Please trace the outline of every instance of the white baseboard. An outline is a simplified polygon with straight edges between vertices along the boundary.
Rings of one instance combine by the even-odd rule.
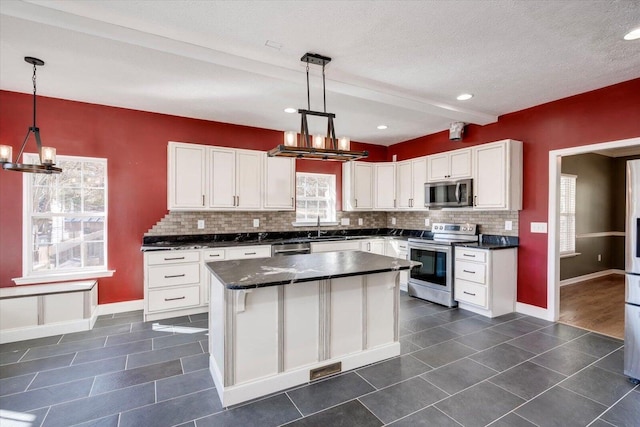
[[[126,312],[130,311],[143,310],[144,308],[144,299],[134,300],[115,303],[103,304],[98,305],[97,309],[98,315],[105,315]]]
[[[89,318],[62,322],[9,329],[0,331],[0,344],[39,338],[51,336],[60,335],[90,330],[93,326],[97,317],[95,314]]]
[[[515,309],[517,313],[519,313],[549,321],[554,321],[553,316],[548,309],[520,302],[516,302],[516,306]]]
[[[573,284],[580,282],[610,275],[615,274],[624,274],[624,270],[613,269],[605,270],[584,275],[562,280],[559,282],[560,287]]]

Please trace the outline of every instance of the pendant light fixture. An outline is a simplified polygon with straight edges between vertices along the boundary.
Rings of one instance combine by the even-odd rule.
[[[285,132],[285,144],[279,145],[268,152],[271,157],[278,156],[302,158],[309,159],[346,161],[368,157],[368,151],[350,151],[350,140],[346,138],[337,139],[333,121],[335,114],[326,112],[325,66],[330,62],[332,58],[312,53],[306,53],[300,60],[306,63],[307,93],[308,109],[298,109],[301,119],[300,143],[297,144],[295,132]],[[309,64],[322,66],[323,92],[324,108],[322,112],[311,110],[310,103],[309,76]],[[307,116],[327,117],[328,122],[326,138],[322,135],[309,135]],[[328,143],[329,148],[325,147]]]
[[[27,134],[23,142],[15,163],[12,162],[12,147],[8,145],[0,145],[0,163],[5,170],[34,173],[56,174],[62,172],[62,169],[55,167],[56,155],[56,150],[52,147],[43,147],[41,142],[40,131],[36,124],[36,67],[45,65],[44,61],[33,57],[25,57],[24,60],[28,63],[33,65],[33,74],[32,78],[33,86],[33,126],[29,127]],[[25,146],[31,133],[33,133],[36,141],[40,164],[36,164],[18,163],[23,154]]]

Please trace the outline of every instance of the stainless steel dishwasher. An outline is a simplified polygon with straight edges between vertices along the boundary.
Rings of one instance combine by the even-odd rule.
[[[274,256],[292,255],[303,254],[309,254],[311,251],[311,247],[309,242],[300,242],[298,243],[279,243],[271,245],[271,255]]]

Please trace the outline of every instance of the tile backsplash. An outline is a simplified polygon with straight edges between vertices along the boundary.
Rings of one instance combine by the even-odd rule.
[[[178,235],[232,233],[232,232],[243,233],[273,231],[302,231],[316,227],[293,227],[291,223],[295,221],[295,212],[291,211],[279,212],[259,211],[251,212],[181,212],[176,211],[168,213],[145,234],[149,236],[156,235]],[[456,209],[458,210],[435,210],[419,212],[337,212],[337,222],[344,218],[349,218],[351,225],[345,226],[322,227],[325,229],[388,228],[397,228],[422,230],[431,228],[425,225],[425,218],[429,218],[431,224],[435,222],[451,222],[455,223],[468,222],[480,225],[479,233],[512,236],[518,236],[518,211],[477,211]],[[505,221],[512,221],[512,231],[505,230]],[[204,220],[205,229],[197,229],[198,220]],[[253,227],[253,219],[259,219],[259,227]],[[358,219],[362,219],[363,225],[358,225]],[[393,217],[397,223],[392,224]]]

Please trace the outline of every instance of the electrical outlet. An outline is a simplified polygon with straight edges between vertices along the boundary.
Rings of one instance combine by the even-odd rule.
[[[342,226],[346,226],[350,225],[350,219],[348,218],[341,218],[341,224]]]
[[[541,233],[546,234],[547,232],[547,223],[545,222],[531,222],[531,233]]]
[[[396,225],[396,218],[394,217],[391,218],[391,223],[392,225]]]
[[[598,254],[597,258],[598,262],[601,262],[602,259],[601,254]]]
[[[505,223],[505,230],[510,231],[513,229],[513,224],[511,220],[506,220]]]
[[[201,219],[197,221],[197,229],[204,229],[205,227],[205,220]]]
[[[424,221],[424,225],[426,226],[430,226],[430,220],[429,218],[425,218]]]
[[[256,228],[260,226],[260,220],[258,219],[253,219],[253,227]]]
[[[362,218],[358,218],[358,225],[361,226],[365,223],[364,222]]]

